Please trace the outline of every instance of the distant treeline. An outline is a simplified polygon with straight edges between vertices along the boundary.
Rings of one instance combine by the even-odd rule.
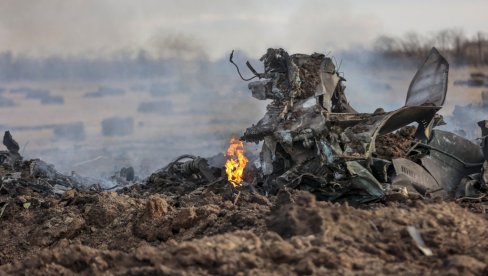
[[[177,57],[171,58],[157,58],[150,56],[141,50],[138,54],[119,54],[115,56],[100,58],[96,59],[83,57],[62,57],[56,56],[36,58],[22,55],[15,55],[10,52],[6,52],[0,53],[0,81],[12,81],[27,80],[31,81],[42,80],[83,80],[88,81],[111,80],[146,79],[158,78],[163,76],[167,78],[175,77],[178,78],[191,76],[193,77],[216,80],[215,76],[235,74],[235,70],[229,62],[227,56],[215,61],[211,61],[204,57],[193,59],[186,59]],[[245,54],[241,53],[239,58],[236,58],[241,62],[245,62]]]
[[[234,68],[228,62],[228,57],[224,56],[216,61],[210,61],[204,57],[191,60],[177,57],[171,58],[155,58],[142,50],[136,54],[120,54],[106,58],[64,57],[57,56],[37,58],[6,52],[0,53],[0,81],[39,80],[83,80],[94,81],[112,79],[118,80],[166,77],[178,77],[192,75],[209,81],[235,75]],[[463,31],[455,29],[441,31],[427,36],[410,32],[400,37],[382,36],[377,39],[371,48],[365,48],[349,49],[336,53],[344,63],[356,67],[417,66],[420,60],[424,58],[431,47],[436,46],[452,65],[488,65],[488,35],[481,32],[471,37],[467,37]],[[242,66],[247,58],[245,53],[241,52],[234,57]],[[251,58],[255,65],[261,63]]]
[[[138,76],[152,76],[164,74],[168,72],[171,65],[171,60],[167,60],[163,61],[147,58],[142,55],[132,58],[125,56],[114,58],[104,59],[69,58],[57,57],[35,58],[18,55],[14,55],[9,52],[0,53],[0,80],[18,80],[73,79],[95,80],[100,79],[122,78]]]
[[[15,55],[9,52],[0,53],[0,81],[33,80],[68,80],[72,79],[81,80],[124,79],[138,79],[151,78],[163,76],[169,76],[181,74],[181,70],[188,70],[191,66],[193,71],[200,69],[204,72],[206,67],[216,65],[204,59],[190,61],[177,58],[155,58],[147,56],[142,52],[137,55],[119,55],[115,57],[110,57],[98,59],[94,59],[81,57],[62,57],[54,56],[50,57],[36,58],[20,55]]]
[[[445,29],[427,36],[413,32],[405,33],[402,37],[382,36],[378,37],[374,44],[373,49],[387,58],[398,59],[423,59],[431,48],[436,47],[448,59],[451,64],[460,65],[472,65],[477,66],[484,65],[488,65],[488,35],[484,33],[480,32],[473,36],[469,37],[460,29]]]

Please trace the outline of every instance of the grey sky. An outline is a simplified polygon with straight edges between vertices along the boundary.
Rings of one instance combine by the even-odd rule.
[[[263,53],[265,48],[272,46],[283,46],[292,52],[299,51],[303,52],[333,50],[359,45],[369,45],[379,34],[400,35],[410,30],[425,34],[445,28],[462,28],[469,36],[478,31],[487,31],[487,20],[488,1],[477,0],[457,1],[424,0],[394,1],[381,0],[373,1],[352,0],[348,1],[293,1],[289,0],[253,1],[224,0],[220,1],[185,0],[173,1],[140,0],[136,1],[126,0],[0,0],[0,50],[37,56],[54,55],[82,55],[96,57],[108,55],[123,51],[132,51],[144,49],[155,55],[186,54],[190,56],[204,51],[212,59],[228,53],[230,49],[242,49],[255,56]]]

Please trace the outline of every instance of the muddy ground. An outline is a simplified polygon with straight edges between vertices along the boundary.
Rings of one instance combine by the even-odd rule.
[[[0,274],[49,275],[69,275],[73,274],[96,275],[104,274],[141,275],[258,275],[329,274],[484,274],[488,274],[488,220],[484,203],[476,199],[448,202],[410,199],[404,197],[392,198],[384,202],[355,207],[346,204],[317,202],[311,193],[300,191],[282,191],[276,196],[266,197],[246,189],[239,193],[224,182],[202,186],[184,182],[178,183],[165,175],[153,178],[146,186],[138,185],[115,192],[69,190],[62,195],[41,195],[27,188],[18,189],[15,196],[4,192],[0,196],[0,206],[4,207],[0,220]],[[433,255],[427,256],[419,250],[407,230],[407,226],[415,226]]]

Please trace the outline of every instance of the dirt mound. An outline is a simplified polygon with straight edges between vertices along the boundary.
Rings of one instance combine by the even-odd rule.
[[[1,219],[2,227],[0,241],[0,265],[38,253],[43,248],[56,247],[59,242],[65,239],[99,249],[130,250],[143,241],[158,245],[171,239],[178,241],[195,239],[210,235],[234,231],[240,229],[252,229],[256,232],[265,227],[264,217],[269,213],[270,203],[268,199],[258,194],[250,193],[241,194],[234,205],[235,196],[231,193],[219,195],[208,189],[197,189],[186,195],[179,197],[157,194],[146,197],[134,197],[124,194],[112,192],[81,192],[73,189],[68,191],[62,196],[53,195],[45,197],[31,191],[13,198],[6,196],[0,197],[0,202],[5,208]]]
[[[416,127],[408,126],[401,129],[394,133],[390,133],[383,135],[379,136],[376,141],[376,154],[380,157],[386,159],[390,159],[394,158],[405,157],[407,153],[414,145],[413,140],[414,142]]]
[[[446,273],[480,274],[487,273],[488,223],[486,214],[471,212],[482,210],[482,204],[462,203],[465,208],[454,202],[438,202],[410,201],[371,205],[357,208],[345,204],[318,202],[311,193],[300,191],[282,191],[276,196],[269,198],[244,190],[239,195],[229,187],[202,186],[181,197],[156,193],[143,197],[130,195],[135,191],[90,193],[71,190],[60,196],[43,197],[35,193],[20,195],[15,198],[1,197],[0,202],[8,202],[1,219],[2,228],[0,238],[0,274],[56,275],[61,274],[160,274],[164,275],[211,274],[235,275],[240,273],[259,274],[315,274],[330,273],[435,274]],[[408,225],[416,228],[434,256],[424,256],[407,231]]]

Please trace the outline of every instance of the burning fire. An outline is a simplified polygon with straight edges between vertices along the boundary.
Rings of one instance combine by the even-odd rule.
[[[248,160],[244,155],[244,147],[243,142],[235,138],[231,138],[229,147],[226,152],[227,160],[225,165],[226,173],[228,177],[228,181],[235,187],[240,186],[243,179],[243,175],[244,169],[248,161]]]

